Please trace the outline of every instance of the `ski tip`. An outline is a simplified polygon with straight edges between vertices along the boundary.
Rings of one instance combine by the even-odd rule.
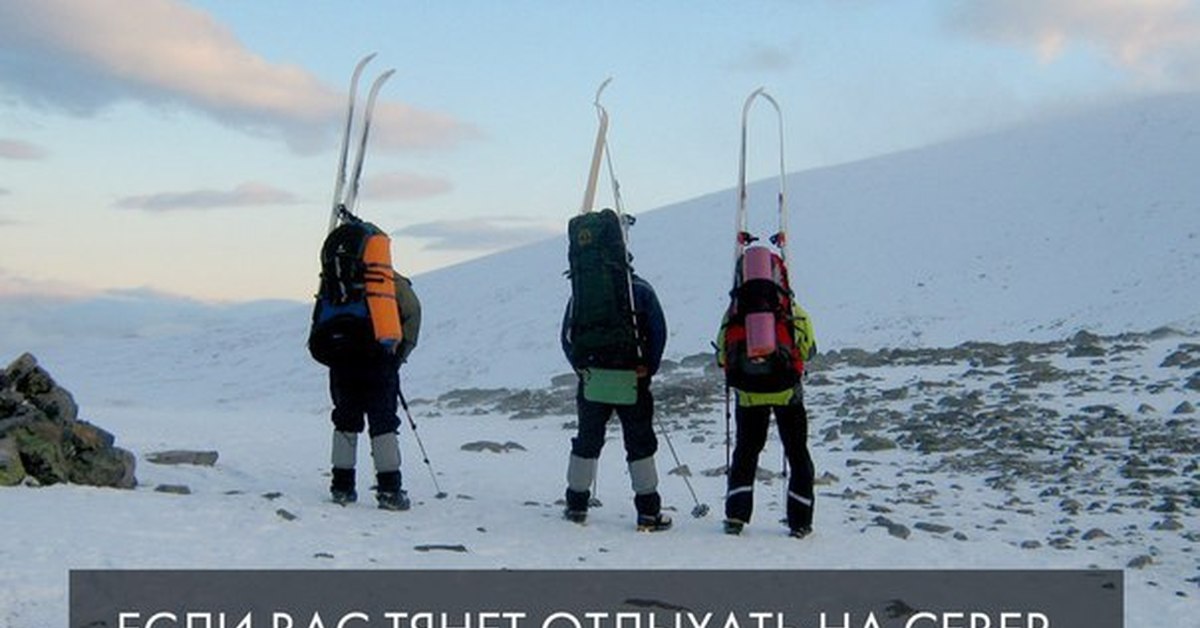
[[[599,101],[602,93],[606,88],[612,81],[614,77],[609,76],[600,84],[595,94],[594,101],[595,105],[599,106]]]

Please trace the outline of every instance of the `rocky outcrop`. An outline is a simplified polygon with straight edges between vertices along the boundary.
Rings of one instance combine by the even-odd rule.
[[[78,418],[78,408],[72,395],[56,383],[31,354],[26,353],[15,360],[0,375],[0,486],[12,486],[25,482],[40,485],[67,483],[123,488],[132,488],[136,485],[134,456],[129,452],[114,446],[115,437],[101,428]]]

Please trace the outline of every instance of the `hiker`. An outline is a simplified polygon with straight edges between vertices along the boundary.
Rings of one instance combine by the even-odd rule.
[[[654,401],[651,392],[651,380],[658,370],[667,338],[666,321],[658,299],[651,285],[637,274],[631,274],[639,360],[636,366],[636,400],[630,405],[589,400],[585,394],[585,379],[593,372],[586,364],[579,364],[573,348],[574,298],[568,301],[561,328],[561,342],[565,355],[580,376],[576,399],[578,422],[577,434],[573,439],[568,463],[565,518],[582,524],[586,519],[599,456],[604,442],[607,422],[615,411],[620,421],[637,517],[637,529],[643,531],[661,531],[671,527],[671,518],[661,513],[661,499],[657,490],[658,478],[654,457],[657,450],[657,439],[653,425]]]
[[[737,536],[750,521],[753,509],[753,493],[760,454],[766,443],[771,414],[774,414],[790,473],[787,487],[786,518],[790,536],[802,539],[812,533],[814,501],[814,466],[807,444],[808,419],[803,400],[803,381],[797,376],[793,385],[776,391],[752,392],[732,387],[736,396],[735,424],[735,445],[727,474],[724,531]],[[802,307],[792,298],[791,303],[792,341],[798,353],[806,361],[816,354],[815,339],[810,319]],[[717,338],[717,360],[719,365],[727,368],[726,342],[730,316],[727,311]]]
[[[417,345],[421,320],[420,303],[411,286],[411,281],[393,270],[394,294],[400,313],[402,340],[390,347],[377,345],[358,359],[329,364],[329,385],[333,406],[331,417],[333,423],[331,500],[342,505],[357,502],[356,479],[356,464],[358,437],[366,426],[370,439],[370,449],[376,475],[376,498],[378,507],[387,510],[407,510],[411,504],[402,483],[401,464],[397,433],[400,423],[398,415],[399,369]]]

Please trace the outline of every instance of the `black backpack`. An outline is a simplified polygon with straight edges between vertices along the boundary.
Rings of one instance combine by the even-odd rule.
[[[570,220],[568,227],[569,247],[569,274],[572,289],[571,336],[572,364],[577,368],[634,369],[639,361],[639,349],[632,288],[632,270],[623,235],[622,217],[611,208],[579,214]]]
[[[399,314],[395,300],[394,283],[389,252],[384,259],[370,259],[369,251],[387,251],[391,241],[384,232],[370,222],[354,219],[347,220],[330,232],[322,245],[320,282],[314,307],[308,343],[310,354],[319,363],[330,366],[355,362],[380,356],[386,348],[399,342]],[[367,245],[375,239],[373,247]]]

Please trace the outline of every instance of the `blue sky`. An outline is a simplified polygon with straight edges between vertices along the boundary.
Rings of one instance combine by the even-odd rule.
[[[315,285],[317,253],[328,216],[346,83],[358,58],[377,51],[366,78],[392,67],[397,72],[383,89],[366,163],[359,212],[394,233],[394,261],[404,272],[417,273],[561,232],[580,204],[596,122],[590,99],[602,79],[614,77],[603,99],[612,117],[609,139],[626,209],[635,213],[735,185],[741,101],[756,87],[765,86],[784,107],[789,171],[831,165],[981,132],[1057,112],[1143,95],[1200,88],[1200,6],[1187,0],[892,0],[584,1],[309,2],[8,0],[0,4],[0,296],[146,290],[214,300],[308,299]],[[774,126],[755,124],[750,178],[771,176]],[[803,190],[792,190],[794,204],[803,208]],[[610,202],[606,180],[599,201]]]

